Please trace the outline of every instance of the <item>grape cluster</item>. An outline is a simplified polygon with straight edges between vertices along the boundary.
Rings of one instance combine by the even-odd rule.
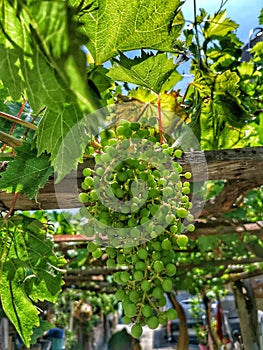
[[[98,140],[89,144],[87,149],[95,158],[95,169],[85,168],[83,172],[85,178],[82,184],[83,191],[79,195],[79,199],[84,205],[81,209],[81,214],[88,219],[83,228],[86,234],[95,238],[88,246],[94,258],[100,258],[102,254],[103,235],[107,237],[107,266],[111,268],[123,266],[123,270],[116,272],[113,277],[115,282],[121,286],[116,293],[116,298],[122,302],[126,323],[135,322],[132,328],[132,335],[138,338],[141,334],[143,325],[147,325],[153,329],[170,320],[176,318],[176,313],[173,309],[162,311],[166,303],[165,293],[173,290],[173,277],[176,273],[175,260],[175,251],[186,247],[188,238],[184,231],[194,231],[193,218],[189,210],[192,205],[189,199],[190,189],[189,180],[191,176],[190,172],[182,173],[182,168],[175,159],[182,155],[182,150],[172,148],[168,141],[160,143],[160,134],[156,125],[156,119],[152,118],[146,123],[138,122],[120,121],[117,126],[101,131]]]

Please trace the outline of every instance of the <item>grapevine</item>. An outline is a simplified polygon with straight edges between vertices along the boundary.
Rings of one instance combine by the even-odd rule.
[[[190,212],[192,204],[189,198],[191,173],[182,173],[182,168],[176,159],[182,156],[182,150],[172,148],[172,140],[166,134],[162,142],[157,141],[163,138],[158,129],[157,120],[153,117],[148,120],[143,119],[139,122],[130,122],[126,120],[120,120],[118,124],[101,131],[97,137],[88,144],[87,152],[95,157],[95,167],[83,169],[84,180],[79,198],[80,202],[84,204],[80,212],[87,220],[83,227],[86,234],[95,239],[87,245],[94,258],[101,258],[104,248],[107,256],[107,263],[108,268],[122,267],[122,271],[114,272],[113,279],[120,286],[115,295],[116,299],[122,302],[124,313],[124,322],[128,324],[133,323],[131,331],[134,337],[139,337],[142,333],[142,326],[146,325],[153,330],[168,320],[174,320],[177,316],[175,309],[164,310],[167,301],[165,295],[173,289],[173,277],[176,273],[175,251],[186,248],[188,241],[186,231],[194,231],[193,216]]]

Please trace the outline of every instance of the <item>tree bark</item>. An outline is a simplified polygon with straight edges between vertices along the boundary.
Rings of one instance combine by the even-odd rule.
[[[259,350],[258,322],[257,319],[257,309],[254,295],[253,291],[251,287],[250,280],[240,280],[233,283],[235,284],[233,289],[237,306],[240,323],[241,332],[244,348],[244,350]]]
[[[178,339],[177,348],[179,350],[188,350],[189,346],[189,340],[188,329],[186,320],[186,316],[184,310],[177,300],[173,292],[169,293],[168,292],[168,296],[171,301],[173,306],[176,310],[178,315],[179,321],[179,335]]]
[[[207,324],[208,332],[211,338],[213,346],[213,350],[220,350],[220,345],[218,341],[217,337],[214,330],[212,326],[212,317],[210,305],[210,302],[206,295],[203,297],[203,301],[205,306],[206,316],[206,320]]]

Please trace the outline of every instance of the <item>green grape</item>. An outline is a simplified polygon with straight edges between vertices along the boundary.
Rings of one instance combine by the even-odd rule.
[[[179,237],[178,235],[177,242],[178,246],[182,248],[187,246],[187,244],[189,240],[187,236],[185,235],[180,235]]]
[[[96,244],[93,242],[89,242],[87,247],[88,251],[93,252],[98,248],[97,244]]]
[[[98,200],[98,196],[96,191],[95,190],[91,190],[93,191],[90,191],[90,199],[93,203],[94,202]]]
[[[160,241],[155,241],[154,243],[153,241],[152,247],[153,245],[153,249],[157,251],[161,251],[162,250],[161,243]]]
[[[128,325],[129,324],[132,322],[131,318],[124,315],[123,319],[123,323]]]
[[[162,261],[158,260],[154,262],[153,266],[154,270],[158,273],[162,272],[164,268],[164,265]]]
[[[167,318],[165,314],[159,314],[158,316],[159,324],[164,325],[168,324],[167,323]]]
[[[143,272],[139,270],[138,270],[134,272],[133,277],[135,281],[142,281],[144,277]]]
[[[89,189],[89,187],[84,184],[86,183],[82,182],[81,184],[81,188],[85,191]]]
[[[115,191],[116,198],[117,197],[120,199],[124,197],[125,193],[119,186]]]
[[[151,288],[151,282],[147,280],[143,280],[141,284],[141,288],[143,292],[148,292]]]
[[[147,318],[152,316],[153,315],[153,311],[152,307],[148,305],[144,305],[141,310],[141,311],[143,315],[143,316]]]
[[[155,261],[160,260],[162,256],[161,252],[159,251],[154,251],[152,254],[152,260]]]
[[[127,317],[131,318],[136,316],[137,312],[137,308],[135,304],[134,303],[130,303],[124,306],[124,312]]]
[[[89,237],[93,236],[94,234],[94,227],[89,224],[90,223],[86,223],[83,225],[83,229],[86,236],[87,235]]]
[[[118,289],[115,294],[115,298],[119,301],[120,301],[124,300],[125,296],[125,293],[122,289]]]
[[[167,277],[168,276],[174,276],[176,273],[176,268],[174,264],[170,263],[168,263],[165,267]]]
[[[172,247],[171,240],[170,242],[169,238],[166,238],[162,241],[161,246],[163,250],[170,250]]]
[[[160,307],[164,307],[166,305],[167,301],[164,295],[162,295],[164,296],[160,298],[157,302],[158,306]]]
[[[139,261],[135,263],[135,269],[137,270],[144,271],[146,267],[145,263],[143,261]]]
[[[167,278],[164,279],[162,283],[162,287],[165,292],[171,292],[173,288],[173,284],[172,279],[167,277]]]
[[[129,294],[129,298],[131,302],[136,303],[137,303],[140,297],[140,295],[138,291],[134,290],[132,290]]]
[[[182,189],[182,193],[185,194],[189,194],[191,191],[189,187],[183,187]]]
[[[117,262],[120,264],[124,264],[126,260],[125,256],[123,254],[119,253],[118,252],[117,258]]]
[[[171,320],[175,320],[177,317],[177,313],[175,309],[171,308],[167,310],[166,310],[165,314],[167,318],[167,319]]]
[[[185,208],[181,207],[176,210],[176,215],[180,218],[185,218],[188,213],[188,212]]]
[[[174,189],[171,187],[165,187],[163,190],[163,195],[170,198],[171,197],[174,195]]]
[[[83,176],[86,176],[84,177],[92,175],[92,170],[89,168],[84,168],[82,172]]]
[[[148,254],[147,250],[143,248],[139,248],[137,252],[138,257],[143,260],[145,260],[147,258]]]
[[[146,323],[150,329],[156,329],[159,325],[159,321],[157,317],[155,316],[153,316],[146,320]]]
[[[107,258],[106,264],[108,268],[115,268],[116,266],[115,260],[110,258],[108,260]]]
[[[140,129],[140,124],[137,122],[132,122],[130,125],[131,130],[136,131]]]
[[[140,325],[138,323],[134,324],[131,328],[131,335],[135,338],[139,338],[142,334],[142,330],[143,332],[141,325]]]
[[[127,223],[128,227],[132,227],[137,226],[138,222],[137,219],[133,218],[130,218]]]
[[[130,232],[131,236],[135,238],[140,237],[141,233],[141,231],[137,228],[135,227],[131,229]]]
[[[193,224],[189,224],[188,226],[187,224],[187,229],[189,232],[193,232],[195,230],[195,226]]]
[[[93,258],[97,259],[101,257],[103,253],[101,249],[99,248],[96,249],[96,250],[92,252],[92,254]]]
[[[180,149],[178,149],[174,151],[174,156],[177,158],[181,158],[183,153]]]
[[[116,177],[117,181],[121,182],[123,183],[127,181],[128,177],[127,173],[125,172],[118,172],[117,176]]]
[[[115,257],[117,253],[116,251],[117,250],[111,247],[106,247],[106,252],[108,256],[108,257],[113,258]]]
[[[122,273],[121,271],[120,278],[123,283],[127,283],[128,282],[130,278],[130,274],[126,271],[123,271]]]
[[[87,187],[92,187],[94,184],[93,178],[89,176],[87,176],[86,178],[85,176],[84,183]]]
[[[87,203],[89,200],[89,195],[86,193],[83,192],[79,194],[78,198],[81,203]]]
[[[184,175],[184,176],[186,179],[190,179],[192,176],[193,175],[189,172],[186,172]]]
[[[120,272],[115,272],[113,275],[113,279],[117,284],[121,284],[122,282],[120,278]]]
[[[158,299],[162,298],[164,294],[164,290],[160,287],[155,287],[152,292],[152,296],[157,299]]]

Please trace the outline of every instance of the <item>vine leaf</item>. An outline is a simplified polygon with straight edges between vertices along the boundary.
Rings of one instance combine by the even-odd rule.
[[[172,52],[176,44],[176,39],[179,35],[184,24],[184,20],[179,7],[184,3],[180,0],[155,0],[150,2],[147,0],[133,0],[129,1],[117,0],[95,0],[91,2],[80,12],[81,20],[84,24],[84,32],[89,38],[87,45],[96,64],[101,64],[113,57],[118,55],[119,51],[126,51],[144,48],[156,49],[156,50]]]
[[[226,17],[226,10],[219,12],[208,18],[203,30],[205,38],[209,38],[217,36],[224,36],[238,28],[238,24]]]
[[[42,221],[19,215],[7,221],[3,218],[0,223],[1,227],[0,234],[1,239],[7,249],[1,252],[2,261],[0,275],[0,296],[2,305],[5,313],[9,319],[14,325],[26,346],[28,347],[30,343],[30,339],[34,329],[40,326],[39,317],[39,312],[33,302],[47,300],[51,302],[55,302],[61,289],[63,283],[61,266],[65,264],[64,258],[56,256],[53,250],[53,242],[46,235]],[[5,234],[8,228],[8,235]]]
[[[43,106],[47,106],[47,112],[43,115],[36,135],[38,155],[42,159],[41,154],[46,152],[50,154],[51,163],[55,163],[59,147],[63,144],[63,140],[72,126],[89,113],[101,107],[100,94],[95,91],[88,81],[85,56],[79,47],[88,41],[88,37],[80,30],[81,25],[75,15],[75,9],[71,7],[64,1],[30,1],[21,3],[13,2],[5,2],[1,8],[0,19],[2,29],[0,33],[0,54],[2,59],[0,65],[0,75],[3,80],[4,86],[8,86],[12,97],[16,100],[23,94],[27,99],[34,112],[40,110]],[[82,146],[74,149],[72,165],[67,164],[59,167],[61,178],[69,171],[76,167],[77,161],[81,156],[83,150]],[[49,14],[43,21],[43,13]]]
[[[143,86],[157,93],[161,92],[163,89],[168,90],[174,86],[181,78],[181,75],[176,70],[176,66],[174,63],[172,58],[168,59],[166,54],[162,53],[155,55],[142,51],[141,57],[135,57],[134,59],[130,59],[121,53],[120,56],[120,60],[116,60],[114,66],[110,70],[108,74],[113,80],[127,82],[134,84]]]
[[[26,193],[29,198],[31,199],[36,197],[39,189],[44,186],[49,177],[53,172],[53,168],[51,167],[48,155],[43,154],[37,157],[37,150],[28,143],[24,143],[21,147],[16,148],[17,152],[16,158],[8,163],[8,167],[2,175],[0,181],[0,188],[5,191],[9,193]]]
[[[20,268],[15,272],[11,280],[10,272],[17,268],[12,264],[12,260],[4,263],[1,273],[1,289],[0,293],[1,297],[1,301],[5,312],[9,320],[12,322],[26,346],[29,347],[30,343],[30,336],[31,336],[33,327],[39,327],[39,322],[38,311],[24,292],[19,286],[21,282],[22,274],[22,269]]]

